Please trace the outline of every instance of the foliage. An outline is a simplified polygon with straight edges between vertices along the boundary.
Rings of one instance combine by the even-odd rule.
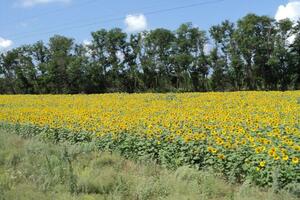
[[[91,33],[92,38],[89,44],[76,44],[73,39],[57,35],[50,38],[48,45],[40,41],[30,45],[25,45],[0,54],[0,93],[21,94],[64,94],[122,92],[136,92],[213,91],[268,90],[294,90],[300,88],[300,34],[300,21],[294,22],[287,19],[277,22],[272,17],[249,14],[234,23],[227,20],[218,25],[213,26],[209,29],[210,39],[206,32],[188,23],[182,24],[177,30],[173,31],[161,28],[129,35],[117,27],[110,30],[101,29]]]

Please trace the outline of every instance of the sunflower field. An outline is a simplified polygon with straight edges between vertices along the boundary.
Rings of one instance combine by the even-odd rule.
[[[211,93],[127,94],[79,95],[0,95],[0,128],[10,128],[23,135],[30,134],[38,135],[46,139],[51,139],[57,142],[66,140],[72,142],[96,142],[100,149],[120,152],[124,156],[140,158],[153,159],[162,164],[172,168],[184,165],[191,165],[199,169],[206,169],[211,168],[221,173],[231,181],[238,182],[249,180],[257,185],[275,187],[290,187],[300,182],[300,91],[291,92],[245,92]]]

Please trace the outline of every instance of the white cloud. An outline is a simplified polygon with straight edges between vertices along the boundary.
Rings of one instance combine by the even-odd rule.
[[[281,5],[279,6],[275,15],[275,19],[278,21],[282,20],[287,18],[295,22],[296,21],[300,19],[300,0],[294,0],[296,1],[291,1],[285,5]],[[295,39],[295,35],[291,35],[288,39],[287,37],[287,42],[288,44],[292,44],[293,43]]]
[[[12,46],[13,42],[11,40],[5,39],[1,37],[0,38],[0,50],[6,49]]]
[[[275,15],[275,18],[277,21],[288,18],[294,21],[298,21],[296,20],[300,19],[300,1],[298,0],[296,1],[292,1],[288,3],[285,5],[281,5],[279,6]]]
[[[124,22],[126,26],[126,30],[129,32],[135,32],[142,31],[146,29],[147,29],[147,21],[146,17],[142,14],[137,14],[139,15],[127,15]]]
[[[83,42],[82,42],[84,46],[88,46],[92,44],[93,43],[89,40],[83,40]]]
[[[46,4],[51,3],[69,3],[73,0],[19,0],[18,5],[21,5],[23,7],[32,7],[38,5]]]

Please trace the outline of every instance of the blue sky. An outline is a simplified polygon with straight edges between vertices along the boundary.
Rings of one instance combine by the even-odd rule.
[[[0,0],[0,50],[7,49],[18,46],[22,44],[29,44],[41,40],[47,41],[49,37],[55,34],[60,34],[74,38],[78,42],[82,42],[90,39],[90,32],[105,28],[119,27],[123,29],[127,32],[131,32],[162,27],[174,30],[182,23],[190,22],[204,30],[208,30],[210,26],[217,24],[226,19],[236,22],[235,21],[250,12],[280,18],[288,17],[294,19],[300,17],[300,0],[213,0]],[[179,9],[181,7],[185,8]]]

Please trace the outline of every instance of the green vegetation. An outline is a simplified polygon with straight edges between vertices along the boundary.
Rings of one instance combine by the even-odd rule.
[[[72,145],[67,143],[53,144],[41,142],[35,138],[29,138],[25,139],[17,135],[0,130],[0,200],[39,200],[54,199],[58,200],[67,199],[83,199],[87,200],[98,199],[133,199],[137,200],[148,199],[171,199],[169,200],[184,199],[226,199],[249,200],[253,199],[276,200],[281,200],[298,199],[285,191],[281,191],[274,193],[272,190],[260,189],[253,186],[246,182],[239,186],[229,184],[216,174],[214,174],[210,171],[200,171],[187,167],[180,167],[175,171],[171,171],[163,168],[148,160],[136,162],[125,159],[115,154],[101,152],[97,151],[94,143],[80,143],[76,145]]]
[[[68,93],[138,92],[151,91],[161,92],[174,91],[207,91],[250,90],[291,90],[300,88],[300,21],[294,23],[287,19],[279,22],[267,16],[258,16],[254,14],[249,14],[234,23],[225,21],[210,28],[208,37],[207,32],[195,27],[190,23],[183,24],[175,31],[160,28],[140,33],[129,35],[118,28],[107,30],[103,29],[92,32],[91,44],[76,44],[74,40],[67,37],[56,35],[50,38],[48,45],[40,41],[31,45],[25,45],[0,54],[0,93],[19,93],[32,94],[51,93],[55,94]],[[211,51],[206,50],[211,45]]]

